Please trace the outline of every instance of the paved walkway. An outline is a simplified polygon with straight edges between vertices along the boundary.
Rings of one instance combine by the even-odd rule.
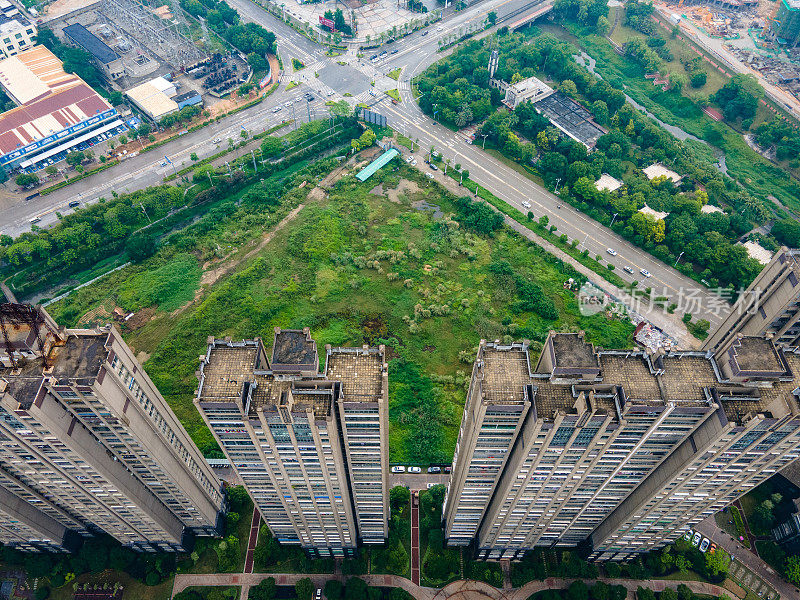
[[[531,594],[549,589],[565,589],[576,579],[550,578],[541,581],[533,581],[520,588],[501,590],[483,582],[471,580],[460,580],[447,585],[441,589],[422,587],[413,583],[409,579],[393,575],[367,575],[359,577],[371,586],[398,587],[407,591],[417,600],[526,600]],[[241,599],[246,600],[250,587],[254,586],[267,577],[274,577],[278,586],[292,586],[300,579],[308,577],[317,588],[323,588],[326,581],[333,579],[345,581],[346,577],[341,575],[323,574],[283,574],[253,573],[251,574],[216,574],[204,575],[180,574],[175,577],[173,596],[189,587],[196,586],[228,586],[233,585],[242,587]],[[688,586],[694,593],[717,597],[723,594],[732,595],[742,599],[747,595],[744,590],[731,582],[725,587],[703,582],[691,581],[607,579],[585,580],[590,586],[594,581],[602,581],[610,585],[621,585],[629,590],[629,599],[633,599],[635,590],[641,586],[660,592],[668,587],[674,589],[681,584]]]
[[[420,582],[420,554],[419,531],[419,496],[417,491],[411,493],[411,580],[413,584],[419,586]]]
[[[244,573],[252,573],[254,564],[254,551],[257,544],[260,522],[260,515],[258,508],[254,508],[251,524],[250,532],[244,567]]]

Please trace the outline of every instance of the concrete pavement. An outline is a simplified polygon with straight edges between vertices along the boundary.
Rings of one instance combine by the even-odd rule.
[[[419,587],[420,581],[420,571],[421,565],[419,533],[419,494],[414,491],[411,495],[411,582]]]

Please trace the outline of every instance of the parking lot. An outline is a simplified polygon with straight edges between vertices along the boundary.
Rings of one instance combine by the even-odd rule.
[[[74,151],[82,151],[90,149],[121,134],[129,128],[123,124],[119,126],[83,142],[67,151],[63,151],[37,163],[25,169],[20,170],[21,173],[33,173],[54,164],[56,164],[64,160],[69,152]]]
[[[765,600],[777,600],[780,596],[770,585],[737,560],[733,559],[729,569],[729,577],[761,598]]]

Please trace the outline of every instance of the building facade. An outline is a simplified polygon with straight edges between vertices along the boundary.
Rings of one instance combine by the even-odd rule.
[[[721,325],[714,330],[704,343],[703,350],[713,350],[729,346],[739,335],[760,337],[769,336],[779,346],[792,347],[800,345],[800,261],[800,250],[782,247],[762,270],[739,299]]]
[[[502,468],[487,473],[477,445],[464,444],[457,449],[446,502],[445,523],[458,523],[461,514],[468,514],[470,527],[463,534],[451,528],[446,531],[451,544],[473,544],[484,559],[517,558],[533,547],[587,546],[593,559],[624,559],[672,542],[693,525],[732,502],[798,457],[800,445],[800,405],[796,393],[800,379],[800,354],[782,350],[764,338],[741,337],[714,355],[707,352],[673,352],[662,354],[594,349],[577,334],[550,334],[535,368],[525,375],[521,369],[514,382],[524,415],[509,443],[510,422],[506,424]],[[489,380],[507,379],[509,358],[525,349],[525,344],[509,346],[481,342],[471,388]],[[483,473],[496,482],[488,495],[460,483],[467,472]],[[459,437],[459,443],[487,433],[465,419],[467,433]],[[485,360],[494,353],[506,353],[506,362]],[[492,457],[500,456],[495,446]]]
[[[59,328],[42,309],[24,305],[0,305],[0,318],[3,328],[0,380],[0,486],[79,536],[99,530],[107,533],[125,545],[144,550],[185,550],[195,535],[216,535],[220,529],[224,498],[221,483],[115,329],[73,330]],[[53,546],[62,543],[58,539],[49,539]]]
[[[202,358],[199,373],[200,383],[195,403],[274,536],[282,543],[299,545],[316,556],[343,556],[352,554],[358,543],[383,543],[388,534],[388,374],[383,348],[326,348],[325,369],[320,373],[317,347],[308,330],[276,330],[270,361],[260,339],[241,341],[210,339],[206,355]]]

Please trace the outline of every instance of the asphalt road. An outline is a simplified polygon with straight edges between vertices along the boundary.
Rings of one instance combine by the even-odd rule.
[[[682,274],[626,241],[609,229],[567,205],[562,205],[556,196],[474,145],[468,144],[464,137],[434,122],[422,113],[411,95],[410,80],[441,57],[437,43],[484,21],[488,12],[494,10],[500,18],[532,3],[528,0],[486,0],[458,13],[446,14],[442,22],[416,32],[385,47],[389,54],[373,62],[368,56],[360,59],[353,52],[334,58],[326,57],[320,47],[260,7],[247,0],[230,0],[246,21],[256,21],[277,34],[280,55],[286,68],[294,56],[305,63],[306,68],[295,73],[288,67],[281,88],[264,102],[213,125],[182,137],[157,150],[129,159],[97,176],[75,183],[49,195],[0,207],[0,231],[14,236],[30,228],[30,218],[41,217],[40,227],[56,222],[55,212],[68,212],[66,205],[75,198],[86,204],[114,191],[132,191],[160,183],[173,167],[160,165],[166,153],[178,169],[191,163],[188,156],[195,151],[201,159],[219,150],[211,141],[219,137],[225,144],[228,137],[237,139],[242,126],[254,133],[268,128],[286,118],[290,109],[285,108],[278,114],[271,112],[274,107],[299,98],[309,87],[317,92],[314,106],[317,117],[326,113],[323,100],[344,98],[352,103],[365,102],[388,117],[389,126],[420,142],[424,153],[433,147],[445,157],[469,170],[472,179],[523,212],[532,211],[536,218],[547,215],[551,225],[589,251],[591,256],[599,255],[626,281],[639,280],[640,288],[651,287],[655,296],[664,296],[678,305],[676,315],[688,311],[717,325],[729,309],[725,301]],[[403,101],[393,106],[383,91],[398,87]],[[308,119],[304,103],[294,103],[295,115],[302,120]],[[305,84],[286,92],[284,84],[290,79]],[[398,66],[403,68],[398,82],[386,75]],[[639,272],[643,269],[653,275],[648,279]],[[606,252],[610,248],[617,253],[612,256]],[[632,274],[623,271],[626,266],[633,270]]]

